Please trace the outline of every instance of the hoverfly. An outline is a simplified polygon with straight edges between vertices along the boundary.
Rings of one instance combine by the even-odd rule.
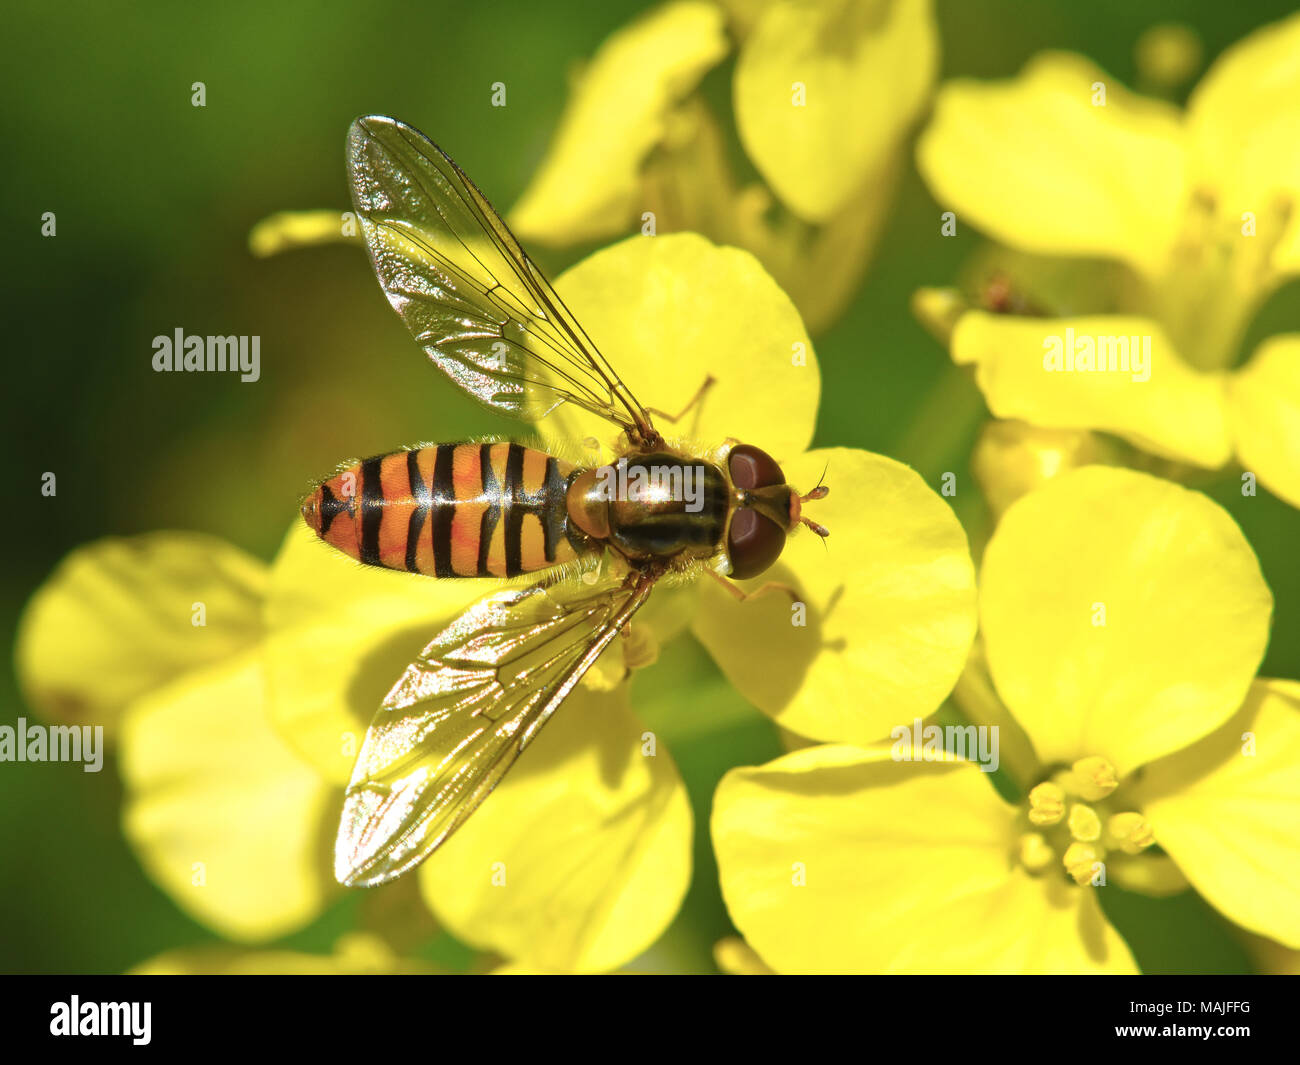
[[[823,537],[827,531],[801,514],[802,503],[828,494],[823,485],[802,496],[788,485],[776,460],[752,445],[731,441],[705,456],[670,446],[489,203],[457,165],[420,132],[390,117],[367,116],[352,123],[346,156],[354,208],[381,288],[428,357],[462,389],[491,409],[534,420],[567,403],[604,417],[621,431],[618,466],[582,467],[517,442],[441,444],[402,450],[352,463],[315,487],[300,511],[318,538],[365,564],[444,578],[542,576],[532,587],[505,589],[478,601],[433,638],[386,696],[369,727],[347,789],[335,851],[335,875],[344,885],[374,885],[395,878],[425,859],[470,817],[663,577],[709,569],[720,580],[754,577],[777,561],[789,532],[804,524]]]

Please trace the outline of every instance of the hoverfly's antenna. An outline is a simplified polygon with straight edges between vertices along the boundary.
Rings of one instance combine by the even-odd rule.
[[[824,488],[825,477],[829,467],[829,459],[816,486],[809,493],[802,497],[803,500],[807,500],[824,498],[829,493],[829,488]]]
[[[823,526],[806,517],[801,517],[800,522],[807,527],[820,537],[824,539],[829,536],[829,531]]]
[[[829,487],[824,482],[829,463],[828,462],[817,485],[806,494],[799,496],[800,510],[803,503],[823,499],[829,494]],[[807,527],[824,540],[829,536],[829,531],[823,526],[800,514],[799,522]]]

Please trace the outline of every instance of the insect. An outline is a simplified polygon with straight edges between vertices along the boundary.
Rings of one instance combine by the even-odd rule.
[[[397,877],[428,857],[483,801],[660,581],[708,572],[721,581],[756,576],[777,561],[789,533],[804,524],[823,537],[828,531],[802,515],[802,503],[827,495],[824,484],[801,496],[787,482],[777,462],[755,446],[731,441],[704,456],[669,444],[475,185],[449,157],[417,130],[389,117],[367,116],[352,123],[346,156],[354,207],[381,289],[424,351],[456,384],[489,408],[533,420],[567,403],[602,416],[620,430],[618,460],[602,466],[575,464],[519,442],[451,443],[401,450],[350,464],[313,488],[300,512],[320,539],[363,563],[441,578],[539,576],[531,587],[508,587],[478,601],[433,638],[384,699],[367,732],[346,793],[335,853],[335,875],[344,885],[374,885]]]

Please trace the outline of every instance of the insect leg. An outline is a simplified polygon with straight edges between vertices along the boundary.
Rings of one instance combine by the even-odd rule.
[[[695,394],[679,412],[675,415],[659,409],[650,407],[645,408],[647,412],[661,416],[671,423],[676,423],[683,418],[697,405],[702,401],[709,388],[716,383],[716,379],[707,374],[705,380]]]
[[[705,571],[739,602],[743,602],[757,598],[770,591],[779,591],[788,595],[793,603],[799,603],[803,601],[798,590],[792,586],[781,582],[767,582],[752,592],[746,592],[730,580],[710,568]]]

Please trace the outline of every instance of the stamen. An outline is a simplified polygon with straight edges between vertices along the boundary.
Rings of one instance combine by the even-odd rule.
[[[1064,815],[1064,791],[1056,784],[1049,781],[1041,783],[1032,789],[1028,795],[1030,806],[1028,818],[1031,823],[1041,826],[1056,825]]]
[[[1034,832],[1022,834],[1019,841],[1019,857],[1021,865],[1030,872],[1037,873],[1047,868],[1053,860],[1055,853],[1049,843],[1041,834]]]
[[[1066,851],[1063,857],[1063,863],[1067,872],[1077,884],[1084,886],[1090,883],[1094,875],[1094,866],[1100,859],[1099,851],[1092,843],[1074,842]]]
[[[1151,825],[1141,814],[1134,812],[1122,812],[1109,817],[1106,826],[1107,835],[1119,849],[1128,854],[1137,854],[1154,844],[1155,838]]]
[[[1118,777],[1114,766],[1104,758],[1097,756],[1090,756],[1077,761],[1072,765],[1073,789],[1078,796],[1088,801],[1096,801],[1104,798],[1113,792],[1118,785]]]
[[[1069,829],[1073,838],[1078,841],[1090,842],[1098,840],[1101,835],[1101,821],[1095,811],[1090,807],[1084,804],[1074,804],[1071,809],[1068,820]]]

